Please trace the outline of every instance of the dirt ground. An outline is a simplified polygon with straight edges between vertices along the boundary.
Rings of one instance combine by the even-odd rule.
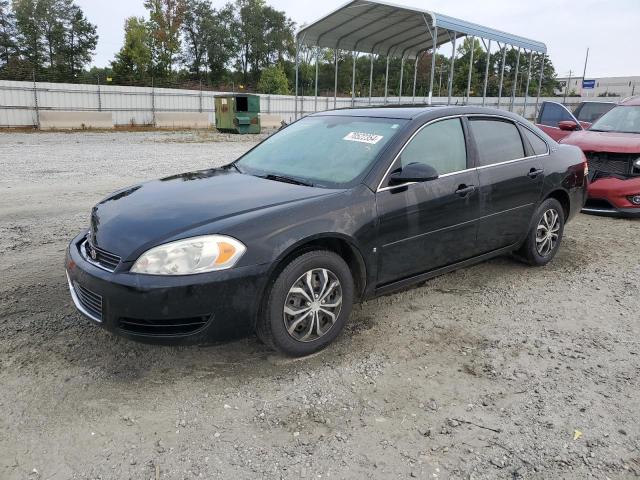
[[[232,160],[254,144],[250,139],[209,134],[149,133],[0,133],[0,479],[116,479],[393,478],[536,479],[631,478],[640,476],[640,222],[583,216],[568,225],[562,251],[548,268],[532,269],[505,257],[435,279],[419,287],[357,306],[345,332],[331,348],[309,359],[291,361],[274,354],[253,338],[216,347],[171,348],[142,345],[111,336],[80,316],[72,306],[64,275],[63,253],[68,241],[87,225],[90,208],[108,192],[138,181],[216,165]]]

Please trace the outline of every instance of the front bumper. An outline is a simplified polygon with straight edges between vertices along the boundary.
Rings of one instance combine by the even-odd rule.
[[[637,177],[633,178],[623,179],[611,177],[597,179],[589,185],[588,194],[588,199],[583,212],[598,215],[617,216],[635,218],[640,217],[640,206],[633,205],[629,199],[629,197],[640,194],[640,178]]]
[[[72,299],[78,310],[92,321],[115,334],[136,340],[161,344],[203,344],[243,337],[253,331],[267,279],[269,265],[259,265],[200,275],[172,277],[138,275],[123,271],[109,272],[87,261],[78,249],[86,237],[82,233],[72,241],[67,250],[65,265]]]

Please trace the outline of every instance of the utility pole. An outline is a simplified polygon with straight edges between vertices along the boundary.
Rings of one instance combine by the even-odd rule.
[[[590,50],[591,49],[587,48],[585,63],[582,80],[584,86],[584,82],[586,79],[586,74],[589,56],[589,52]],[[581,88],[581,93],[584,94],[583,88]]]
[[[565,88],[565,92],[563,102],[563,104],[566,104],[566,102],[570,85],[572,78],[573,71],[571,70],[570,69],[568,80]]]

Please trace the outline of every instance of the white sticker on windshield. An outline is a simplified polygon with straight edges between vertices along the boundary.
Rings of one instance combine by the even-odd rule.
[[[375,145],[384,138],[383,136],[372,134],[356,132],[352,132],[345,136],[343,140],[370,144]]]

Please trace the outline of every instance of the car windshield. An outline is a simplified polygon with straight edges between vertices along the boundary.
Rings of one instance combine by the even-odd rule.
[[[406,121],[395,119],[330,115],[306,117],[270,137],[237,161],[235,165],[243,172],[254,175],[330,188],[344,188],[362,177],[371,167],[377,156],[393,137],[399,132]]]
[[[593,124],[590,130],[595,131],[633,133],[640,134],[640,106],[618,106],[604,115]]]

